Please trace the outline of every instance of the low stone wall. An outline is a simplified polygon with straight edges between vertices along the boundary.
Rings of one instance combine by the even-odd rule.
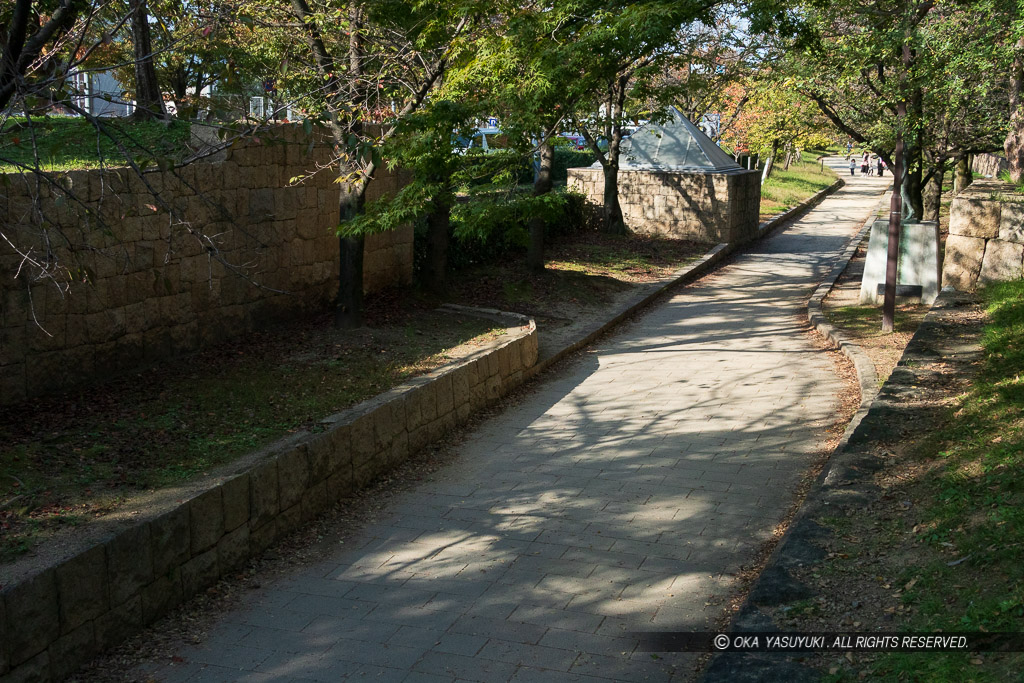
[[[972,162],[972,171],[990,178],[995,178],[1001,172],[1009,169],[1009,165],[1005,158],[994,154],[985,153],[974,155]]]
[[[520,384],[537,359],[537,332],[533,320],[489,310],[489,316],[515,325],[486,348],[323,421],[321,433],[298,435],[211,478],[200,491],[169,491],[171,503],[158,510],[148,509],[101,543],[72,551],[44,567],[25,572],[27,561],[0,569],[0,676],[3,682],[61,680],[103,649],[115,645],[191,597],[199,593],[292,530],[353,493]]]
[[[1024,195],[1018,194],[1011,185],[999,181],[985,180],[972,183],[953,199],[942,270],[942,284],[963,291],[972,291],[985,282],[1022,278],[1024,261]]]
[[[0,404],[10,403],[139,367],[225,340],[265,323],[325,310],[336,296],[339,264],[337,226],[340,189],[331,172],[321,171],[294,185],[289,181],[329,161],[327,146],[311,145],[294,129],[283,128],[278,133],[228,150],[220,161],[195,163],[172,172],[145,173],[145,181],[125,169],[74,171],[57,175],[53,187],[27,176],[8,174],[0,188],[0,223],[7,238],[39,260],[51,252],[69,269],[57,274],[59,281],[36,279],[32,267],[0,240]],[[411,282],[413,271],[412,227],[366,238],[364,288],[368,291]],[[406,181],[405,175],[382,170],[369,188],[370,200],[397,191]]]
[[[619,174],[619,200],[627,227],[633,232],[708,242],[745,242],[757,236],[760,196],[760,176],[758,172],[741,170],[724,173],[694,173],[622,170]],[[601,205],[603,201],[604,180],[602,168],[569,168],[567,186],[586,195],[589,203]]]

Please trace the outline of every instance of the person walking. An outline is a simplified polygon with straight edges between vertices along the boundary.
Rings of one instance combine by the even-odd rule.
[[[881,157],[879,157],[877,163],[877,171],[878,177],[883,177],[883,171],[885,166],[883,161]]]
[[[850,164],[849,166],[850,170],[850,174],[851,176],[855,176],[856,166],[856,162],[853,156],[851,154],[850,159]]]

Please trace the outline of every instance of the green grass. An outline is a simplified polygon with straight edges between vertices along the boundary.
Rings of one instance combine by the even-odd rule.
[[[12,117],[3,122],[0,132],[0,172],[18,172],[27,167],[50,171],[58,171],[126,165],[125,156],[118,147],[118,142],[133,160],[144,167],[180,160],[190,139],[190,122],[175,120],[167,122],[136,122],[129,119],[102,119],[103,132],[99,132],[83,118],[53,117],[33,118],[31,125],[26,119]]]
[[[801,160],[791,164],[789,170],[782,170],[781,164],[774,169],[771,176],[761,188],[761,201],[760,212],[762,219],[781,213],[797,205],[835,182],[837,176],[830,168],[821,166],[815,159],[815,155],[803,151]]]
[[[914,590],[905,592],[904,602],[916,608],[911,622],[900,626],[906,631],[1024,631],[1024,281],[993,284],[982,291],[990,319],[983,336],[985,360],[980,374],[950,415],[945,427],[922,446],[918,456],[939,465],[924,482],[931,504],[921,511],[916,523],[927,528],[922,541],[933,550],[931,560],[907,569],[904,579],[917,578]],[[939,653],[916,655],[892,653],[880,657],[871,671],[874,680],[941,681],[1018,681],[1024,662],[1024,653],[1009,653],[972,662],[972,655]],[[967,558],[952,567],[949,562]]]

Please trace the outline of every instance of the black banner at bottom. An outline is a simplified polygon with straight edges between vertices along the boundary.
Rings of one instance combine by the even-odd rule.
[[[644,652],[896,652],[1024,652],[1024,633],[936,632],[901,633],[866,632],[636,632],[629,634],[639,641],[638,651]]]

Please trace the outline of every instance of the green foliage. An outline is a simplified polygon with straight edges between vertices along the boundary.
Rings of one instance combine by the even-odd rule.
[[[453,208],[452,221],[453,237],[448,255],[449,269],[459,271],[477,265],[496,262],[511,254],[519,255],[526,246],[528,238],[528,221],[534,214],[546,218],[546,235],[550,238],[592,227],[593,221],[583,195],[563,190],[556,190],[540,197],[534,197],[524,188],[507,195],[485,199],[463,195]],[[416,223],[415,261],[417,270],[422,268],[426,258],[426,225],[421,221]]]

